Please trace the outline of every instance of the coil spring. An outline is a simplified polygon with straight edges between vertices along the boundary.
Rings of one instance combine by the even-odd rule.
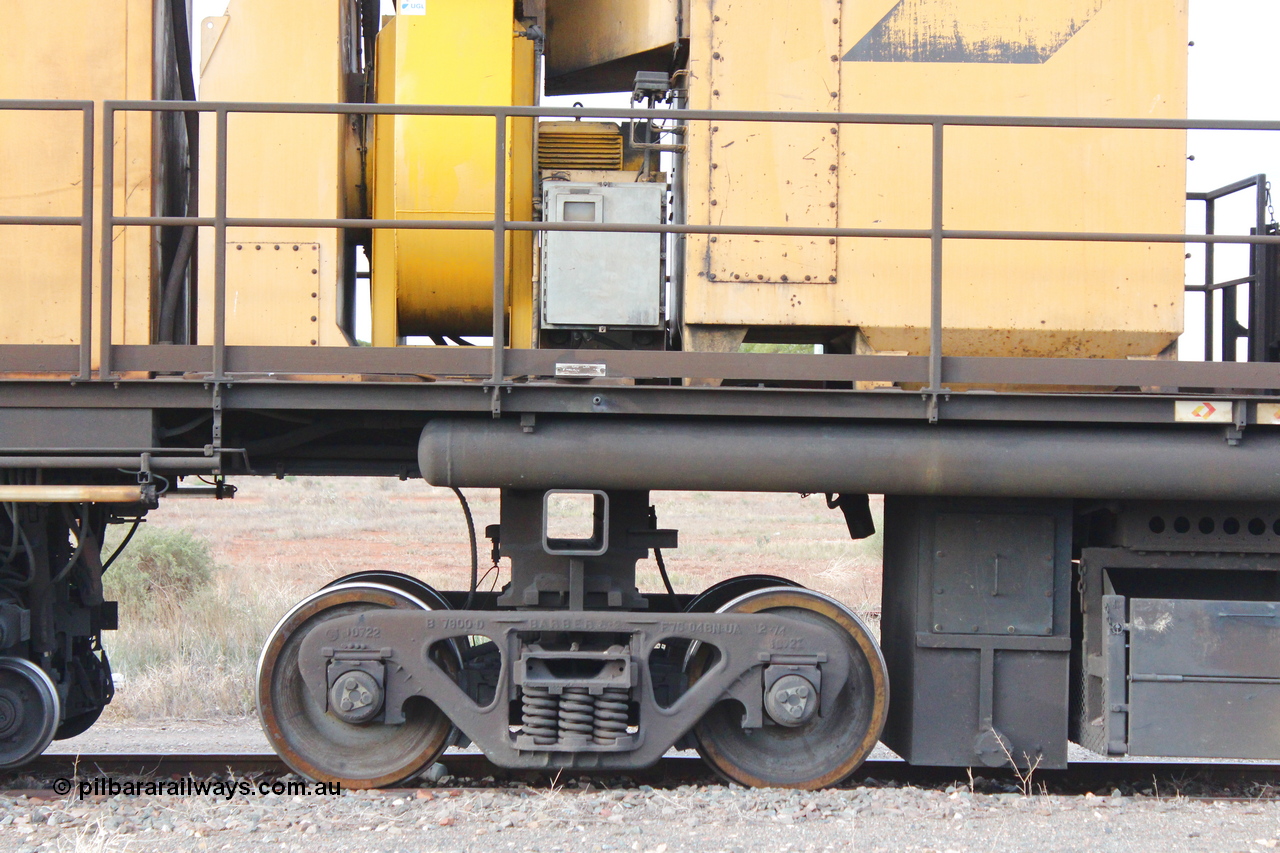
[[[566,687],[560,699],[559,715],[560,741],[588,739],[592,738],[594,714],[596,700],[586,687]]]
[[[629,689],[617,687],[607,687],[596,701],[594,715],[594,724],[593,738],[596,744],[611,744],[626,734],[629,711]]]
[[[554,744],[557,739],[557,713],[560,702],[558,698],[550,694],[549,687],[524,687],[522,707],[522,729],[524,734],[533,738],[536,744]]]

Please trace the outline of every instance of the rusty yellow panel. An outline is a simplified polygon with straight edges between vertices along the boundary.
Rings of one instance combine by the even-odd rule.
[[[839,51],[839,0],[792,5],[784,16],[774,16],[758,3],[695,2],[691,11],[690,107],[738,110],[836,111],[839,105],[838,76],[831,58]],[[839,137],[830,124],[750,124],[734,122],[694,122],[689,129],[689,219],[690,223],[834,227],[837,223]],[[690,236],[687,241],[686,323],[741,325],[810,325],[830,322],[837,247],[828,238],[721,236],[712,239]]]
[[[354,38],[349,0],[325,0],[308,4],[305,15],[292,0],[232,0],[225,16],[201,20],[201,99],[221,101],[284,101],[328,103],[346,101],[346,73],[354,68]],[[297,228],[238,228],[228,230],[226,342],[235,345],[345,346],[349,342],[339,325],[344,237],[339,229]],[[227,215],[242,217],[338,218],[350,213],[355,193],[349,173],[358,167],[351,119],[345,116],[232,114],[228,118]],[[200,229],[199,333],[202,344],[211,342],[214,311],[214,246],[212,229]],[[213,215],[215,199],[215,131],[212,116],[204,116],[201,127],[201,215]],[[299,276],[306,276],[311,286],[300,286],[292,265],[305,257]]]
[[[1132,3],[1091,0],[990,0],[984,3],[879,0],[849,7],[844,20],[843,106],[846,111],[1163,118],[1186,116],[1186,3],[1178,0]],[[1175,245],[980,242],[947,241],[944,264],[944,350],[950,354],[1115,357],[1153,355],[1168,346],[1182,330],[1183,247]],[[1185,137],[1178,131],[952,128],[945,138],[944,225],[956,229],[1178,232],[1184,227]],[[841,225],[848,227],[929,227],[929,130],[863,127],[842,130]],[[860,326],[874,348],[919,353],[927,349],[929,270],[927,249],[900,241],[842,241],[839,276],[847,301],[844,322]]]
[[[99,103],[95,155],[95,219],[101,208],[101,102],[105,99],[150,99],[153,95],[152,3],[147,0],[107,3],[78,0],[60,5],[56,15],[40,4],[9,3],[0,8],[0,99],[90,99]],[[81,236],[77,227],[25,227],[0,226],[0,267],[7,272],[0,289],[0,344],[66,344],[80,341]],[[0,111],[0,162],[5,163],[0,188],[0,214],[78,216],[81,209],[82,132],[79,113],[41,113]],[[118,228],[113,251],[113,340],[118,343],[149,343],[154,279],[150,228]],[[115,213],[145,217],[153,213],[152,128],[150,115],[116,114],[114,133]],[[94,227],[94,317],[98,316],[100,265],[97,260],[101,239]]]
[[[533,292],[533,270],[534,234],[530,232],[515,232],[510,235],[509,280],[509,343],[516,348],[530,348],[535,344],[537,323]],[[512,145],[510,176],[515,183],[508,190],[510,216],[514,219],[529,220],[533,219],[534,141],[537,119],[519,119],[510,123],[509,130]],[[534,42],[528,39],[517,38],[514,44],[512,68],[512,101],[519,104],[532,104],[536,102],[537,60]]]
[[[838,7],[838,41],[811,42],[829,63],[751,107],[785,109],[838,93],[825,109],[859,113],[893,113],[1180,118],[1186,110],[1186,3],[1180,0],[1135,3],[1098,0],[872,0]],[[944,348],[952,354],[1126,357],[1154,355],[1174,341],[1182,328],[1182,248],[1175,245],[965,242],[946,242],[944,268]],[[1183,229],[1185,140],[1181,131],[955,128],[946,131],[944,221],[946,228],[1175,232]],[[871,239],[838,241],[833,285],[823,288],[776,283],[726,283],[706,260],[728,245],[689,238],[686,323],[742,327],[860,327],[874,349],[920,353],[928,344],[929,252],[926,241]],[[930,223],[930,129],[847,125],[839,129],[836,216],[841,227],[928,228]],[[764,2],[694,2],[690,86],[695,106],[721,106],[713,92],[759,91],[758,79],[789,72],[761,46],[758,65],[731,77],[729,61],[716,61],[715,16],[766,19]],[[690,221],[750,222],[776,215],[775,205],[718,200],[716,178],[699,185],[700,156],[715,164],[739,146],[727,150],[690,145]],[[745,269],[756,249],[722,256]],[[753,165],[763,174],[776,166],[763,155]]]
[[[815,111],[832,110],[839,100],[833,86],[817,87],[811,82],[825,78],[834,82],[830,54],[838,48],[838,0],[824,0],[794,7],[762,29],[760,17],[732,4],[717,4],[709,27],[711,58],[703,85],[711,87],[711,104],[714,109]],[[715,204],[708,219],[714,224],[734,224],[734,212],[760,211],[757,224],[835,227],[836,219],[838,143],[831,125],[780,123],[764,125],[720,121],[708,133],[710,197]],[[747,236],[723,236],[710,246],[706,266],[709,280],[774,282],[827,282],[835,273],[835,249],[826,238],[763,238]]]
[[[687,6],[688,0],[549,0],[546,4],[548,37],[546,52],[547,89],[549,94],[566,94],[584,92],[631,91],[636,69],[644,68],[667,68],[678,37],[677,27],[681,3]]]
[[[319,242],[234,242],[228,246],[227,269],[228,281],[255,281],[270,288],[275,294],[272,307],[286,307],[290,310],[266,311],[262,300],[243,287],[228,292],[227,329],[235,331],[238,340],[260,341],[282,346],[308,346],[318,335],[322,302],[317,284],[321,267],[323,248]]]
[[[532,43],[518,34],[510,3],[499,0],[428,4],[426,15],[397,16],[379,33],[377,100],[382,103],[500,105],[533,103],[534,66]],[[374,344],[389,347],[402,337],[428,334],[485,335],[492,327],[493,239],[489,231],[379,230],[375,232],[372,277]],[[376,218],[487,221],[494,217],[495,121],[487,117],[424,116],[380,116],[375,124],[373,202]],[[508,122],[506,216],[527,219],[532,213],[532,119],[519,119]],[[508,233],[507,302],[520,314],[512,320],[512,342],[527,341],[532,329],[531,236]]]

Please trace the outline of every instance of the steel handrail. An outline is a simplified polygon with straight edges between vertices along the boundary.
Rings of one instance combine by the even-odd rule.
[[[94,132],[94,102],[86,100],[27,99],[23,100],[0,100],[0,110],[21,111],[82,112],[82,144],[80,177],[81,195],[81,212],[79,216],[0,216],[0,225],[33,225],[80,226],[81,235],[80,337],[78,343],[79,369],[78,380],[87,381],[91,380],[93,271],[92,255],[94,164],[95,147]]]
[[[116,226],[192,225],[215,228],[214,303],[212,378],[227,381],[225,329],[227,227],[290,227],[491,230],[494,234],[493,345],[490,383],[495,390],[508,383],[504,366],[506,231],[595,231],[674,234],[724,234],[929,239],[931,243],[929,382],[924,391],[935,411],[937,395],[945,391],[942,372],[942,244],[947,240],[985,240],[1241,244],[1280,243],[1280,237],[1267,235],[1173,234],[1129,232],[1085,232],[949,229],[943,228],[943,144],[946,127],[1018,127],[1193,130],[1280,130],[1280,121],[1207,121],[1203,120],[984,116],[692,110],[432,105],[330,104],[108,100],[104,104],[104,153],[113,152],[114,113],[125,111],[214,113],[216,123],[214,216],[115,216],[112,193],[103,192],[103,223],[100,379],[113,379],[111,332],[111,234]],[[232,112],[339,115],[469,116],[493,118],[495,125],[495,213],[506,210],[506,121],[520,117],[627,118],[708,121],[910,125],[932,128],[932,206],[929,229],[836,228],[617,223],[556,223],[507,219],[497,215],[491,220],[445,221],[360,218],[228,217],[226,207],[228,117]],[[104,187],[113,185],[113,156],[104,156]],[[675,371],[681,353],[668,353]]]

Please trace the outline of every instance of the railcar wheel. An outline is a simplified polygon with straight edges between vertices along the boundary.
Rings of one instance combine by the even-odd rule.
[[[771,613],[827,628],[837,637],[850,666],[845,684],[835,695],[823,694],[820,716],[809,701],[800,704],[802,722],[787,725],[769,724],[752,730],[741,727],[741,709],[735,702],[722,702],[710,710],[692,730],[700,755],[716,772],[728,780],[745,786],[815,789],[837,784],[855,770],[874,748],[883,729],[889,699],[886,667],[876,642],[862,621],[844,605],[822,594],[799,588],[768,588],[744,594],[718,609],[724,613]],[[689,665],[691,680],[699,674],[710,657],[705,653],[693,655]],[[786,697],[766,697],[786,703]]]
[[[692,599],[686,608],[686,612],[715,612],[729,602],[746,593],[769,587],[785,587],[804,588],[798,583],[786,578],[764,574],[751,574],[732,577],[718,582],[704,590]]]
[[[404,706],[405,722],[398,725],[375,722],[357,723],[343,721],[316,704],[306,688],[298,667],[299,646],[308,633],[326,620],[371,609],[434,609],[418,598],[387,585],[364,582],[325,587],[290,610],[270,634],[258,663],[257,704],[265,733],[273,748],[292,769],[313,780],[339,783],[348,788],[386,787],[411,779],[432,763],[448,744],[453,728],[447,716],[427,700],[412,700]]]
[[[57,727],[54,740],[63,740],[75,737],[87,731],[100,717],[105,707],[99,707],[66,719]]]
[[[51,743],[59,722],[61,711],[59,696],[51,679],[40,667],[21,657],[0,657],[0,768],[18,767],[40,755]]]
[[[440,592],[422,580],[404,573],[385,570],[365,570],[346,575],[325,585],[324,589],[353,584],[373,584],[391,587],[422,603],[429,610],[450,610],[450,605]],[[445,645],[450,659],[446,662],[446,667],[452,671],[461,671],[463,662],[461,650],[456,640],[449,640]]]
[[[765,574],[750,574],[730,578],[720,581],[705,589],[691,600],[685,608],[685,612],[710,613],[718,612],[729,602],[747,593],[767,588],[804,588],[797,582],[783,577]],[[694,674],[690,664],[701,648],[701,642],[676,639],[669,639],[667,644],[676,660],[682,660],[686,673]]]
[[[391,587],[404,593],[426,605],[428,609],[436,610],[449,609],[449,604],[439,592],[424,581],[404,573],[386,570],[364,570],[343,576],[325,585],[324,589],[358,583],[363,584],[378,584]]]

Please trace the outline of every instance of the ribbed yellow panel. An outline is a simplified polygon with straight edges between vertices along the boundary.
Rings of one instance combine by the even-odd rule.
[[[532,104],[535,61],[531,42],[517,35],[510,0],[472,0],[468,2],[428,2],[426,15],[397,16],[379,34],[377,95],[379,103],[491,105]],[[372,275],[374,344],[389,347],[402,337],[427,334],[486,335],[492,325],[493,239],[488,231],[375,230]],[[376,218],[485,221],[494,217],[495,121],[487,117],[381,116],[375,124],[373,202]],[[511,342],[527,346],[532,327],[532,234],[508,233],[506,299],[512,309]],[[506,216],[526,220],[532,215],[532,119],[508,121]]]
[[[542,122],[538,128],[538,166],[540,170],[557,169],[584,169],[619,170],[623,169],[623,141],[619,127],[611,123],[579,122]]]
[[[825,110],[833,112],[1166,118],[1186,116],[1186,0],[822,0],[789,6],[786,17],[765,26],[775,5],[764,0],[693,0],[689,105],[695,108]],[[1183,248],[1175,245],[950,241],[944,245],[944,349],[948,354],[1121,357],[1158,354],[1182,332]],[[1181,131],[950,128],[945,136],[944,226],[953,229],[1180,232],[1184,226],[1185,138]],[[930,128],[809,125],[775,129],[748,140],[753,127],[699,122],[689,128],[689,222],[834,225],[845,227],[929,228],[930,208]],[[928,343],[930,273],[928,240],[752,240],[690,237],[687,243],[686,323],[744,327],[860,327],[874,349],[923,353]]]
[[[0,4],[0,99],[94,99],[150,99],[153,95],[152,3],[148,0],[72,0],[53,7],[39,3],[13,2]],[[81,236],[77,227],[0,226],[0,344],[66,344],[80,341]],[[0,215],[80,216],[82,139],[80,113],[0,112]],[[154,276],[150,228],[118,228],[113,251],[113,340],[118,343],[149,343]],[[114,126],[115,214],[142,216],[153,214],[152,119],[143,113],[117,113]],[[94,228],[94,316],[98,318],[100,238]],[[101,197],[101,142],[95,141],[95,194]],[[95,199],[94,216],[98,222],[101,201]],[[100,107],[96,130],[101,140]]]

